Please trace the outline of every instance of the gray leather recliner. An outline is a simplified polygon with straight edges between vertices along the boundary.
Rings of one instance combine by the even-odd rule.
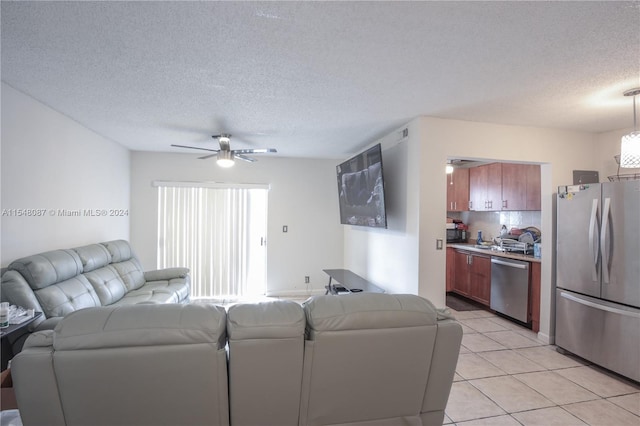
[[[441,425],[455,370],[462,337],[462,327],[425,299],[414,295],[359,293],[350,295],[312,297],[301,306],[290,301],[238,304],[225,309],[214,305],[130,305],[83,309],[67,315],[54,329],[34,333],[12,363],[12,374],[19,408],[25,425],[204,425],[281,426],[356,425],[360,426]]]
[[[190,277],[188,268],[170,268],[152,271],[144,271],[130,244],[124,240],[116,240],[69,249],[60,249],[28,256],[11,262],[2,277],[0,297],[2,301],[45,314],[28,326],[30,331],[53,329],[62,318],[70,313],[82,308],[113,305],[126,305],[142,303],[188,303],[190,293]]]
[[[302,378],[304,349],[305,315],[300,304],[290,301],[280,301],[233,305],[228,310],[227,325],[229,360],[229,391],[231,423],[235,426],[296,426],[299,415],[299,402]]]
[[[12,374],[21,417],[25,425],[71,426],[102,425],[229,425],[227,363],[225,347],[226,314],[223,308],[213,305],[189,305],[167,304],[158,309],[153,305],[112,306],[80,310],[67,315],[56,329],[34,333],[27,341],[24,350],[12,361]]]
[[[370,294],[314,297],[304,304],[307,321],[307,330],[301,402],[300,425],[318,426],[323,425],[441,425],[453,379],[462,337],[462,327],[438,310],[426,299],[414,295]]]

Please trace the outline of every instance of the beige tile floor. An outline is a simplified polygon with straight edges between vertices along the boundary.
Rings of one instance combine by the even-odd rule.
[[[485,310],[458,312],[451,310],[463,327],[463,340],[453,385],[446,410],[445,424],[470,426],[475,425],[589,425],[594,426],[627,425],[640,426],[640,386],[603,370],[580,359],[558,353],[553,345],[548,345],[538,340],[534,332]]]

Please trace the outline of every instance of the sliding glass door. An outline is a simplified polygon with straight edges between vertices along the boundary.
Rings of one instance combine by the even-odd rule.
[[[158,183],[158,268],[187,267],[192,271],[191,299],[212,298],[229,298],[264,294],[266,290],[266,240],[268,187],[253,185],[229,185],[198,183]]]

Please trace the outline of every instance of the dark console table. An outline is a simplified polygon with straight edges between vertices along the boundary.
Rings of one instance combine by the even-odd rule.
[[[41,312],[35,312],[33,317],[26,320],[19,324],[10,324],[8,327],[0,329],[1,362],[0,363],[1,370],[6,370],[8,362],[14,355],[12,351],[9,336],[14,335],[18,335],[24,333],[26,327],[38,318],[44,314]]]
[[[384,290],[356,274],[349,270],[343,269],[323,269],[324,272],[329,275],[329,284],[325,286],[326,292],[325,294],[343,294],[361,292],[382,293],[386,292]]]

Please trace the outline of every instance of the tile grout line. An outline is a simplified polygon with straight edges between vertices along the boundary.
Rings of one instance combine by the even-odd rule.
[[[477,391],[485,398],[506,414],[484,416],[460,421],[461,423],[507,415],[519,424],[524,424],[512,415],[515,414],[553,408],[558,408],[577,421],[588,424],[586,420],[578,417],[570,411],[566,407],[576,404],[586,403],[594,401],[603,401],[638,418],[640,423],[640,416],[624,406],[616,404],[608,399],[640,394],[640,389],[634,384],[600,370],[593,364],[574,357],[554,350],[555,345],[550,345],[533,338],[525,327],[520,330],[510,328],[500,322],[508,320],[496,316],[492,317],[488,314],[466,314],[457,320],[470,331],[462,335],[478,335],[486,338],[503,347],[499,349],[481,350],[475,351],[465,345],[460,346],[465,350],[461,355],[471,354],[476,355],[503,374],[470,379],[465,377],[456,370],[457,376],[461,379],[453,383],[465,383]],[[533,408],[519,411],[509,411],[470,381],[510,377],[553,405],[546,407]],[[593,399],[562,404],[555,401],[529,385],[517,376],[536,373],[551,373],[593,395]],[[635,389],[611,396],[603,396],[593,390],[569,377],[559,374],[559,371],[575,369],[584,367],[606,376],[625,385]],[[512,352],[539,366],[541,370],[536,369],[512,374],[506,371],[497,363],[485,358],[482,354],[492,352]],[[545,365],[535,360],[533,354],[519,351],[534,348],[543,348],[566,358],[579,365],[570,365],[557,367]],[[510,347],[487,334],[501,332],[511,332],[534,343],[530,346]],[[487,320],[503,328],[503,330],[480,331],[474,328],[473,320]],[[457,424],[444,410],[448,420],[452,422],[447,424]],[[491,321],[494,319],[500,319],[500,321]],[[454,316],[455,316],[458,312],[454,310]]]

